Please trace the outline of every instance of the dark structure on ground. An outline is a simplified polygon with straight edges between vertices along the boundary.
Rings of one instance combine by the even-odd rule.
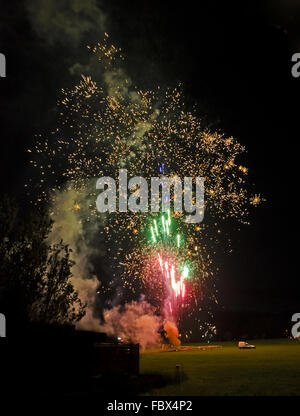
[[[59,393],[70,393],[76,391],[90,391],[95,379],[105,382],[106,378],[136,376],[139,372],[139,345],[125,344],[112,340],[108,340],[106,334],[86,331],[77,331],[72,327],[48,327],[32,325],[25,330],[20,330],[19,334],[0,339],[0,352],[4,366],[3,377],[8,391],[28,392],[48,395]]]

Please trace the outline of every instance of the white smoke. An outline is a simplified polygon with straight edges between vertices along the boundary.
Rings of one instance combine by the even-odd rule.
[[[134,301],[123,306],[125,307],[117,306],[104,312],[105,325],[101,326],[101,330],[109,335],[119,337],[124,341],[136,343],[139,343],[142,349],[158,346],[161,341],[159,333],[159,328],[161,325],[161,318],[155,314],[154,308],[144,300],[138,302]]]
[[[53,203],[51,216],[54,222],[49,238],[51,244],[56,243],[61,240],[72,248],[71,258],[75,263],[71,270],[73,275],[71,278],[71,282],[78,293],[80,300],[87,305],[85,316],[75,325],[79,329],[100,331],[100,320],[94,317],[94,308],[96,293],[99,282],[96,276],[91,276],[90,269],[90,265],[88,259],[92,249],[87,246],[84,237],[82,224],[76,211],[85,207],[78,205],[78,192],[71,188],[61,191],[57,191],[53,198]]]

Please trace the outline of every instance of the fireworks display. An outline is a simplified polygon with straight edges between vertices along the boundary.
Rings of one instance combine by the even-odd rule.
[[[47,137],[41,136],[37,138],[35,147],[29,150],[32,155],[31,165],[39,172],[39,201],[51,199],[53,211],[58,210],[57,194],[72,192],[72,205],[63,208],[72,211],[85,232],[86,245],[91,248],[91,263],[97,256],[97,248],[108,269],[106,276],[99,274],[99,294],[103,305],[121,291],[123,301],[137,299],[143,293],[160,315],[171,316],[179,322],[185,317],[192,317],[203,328],[205,323],[198,313],[204,310],[208,311],[217,300],[213,277],[214,271],[213,259],[217,243],[224,232],[224,223],[232,220],[248,225],[248,209],[250,204],[257,205],[260,201],[260,195],[249,196],[246,185],[248,170],[240,161],[246,149],[236,140],[217,132],[210,132],[203,128],[196,111],[186,110],[181,86],[171,90],[158,87],[151,91],[142,91],[135,87],[122,69],[123,58],[119,49],[110,45],[108,35],[103,44],[90,49],[96,66],[100,68],[98,79],[94,80],[90,75],[82,75],[82,79],[74,89],[61,91],[63,96],[58,105],[59,117],[56,130]],[[165,213],[122,213],[100,214],[96,209],[96,179],[102,176],[110,176],[117,179],[119,168],[126,168],[131,177],[139,175],[149,180],[152,176],[185,177],[204,177],[205,191],[204,221],[200,224],[188,224],[183,221],[183,214],[170,210]],[[35,180],[30,179],[27,185],[28,192]],[[182,333],[190,328],[181,328]]]
[[[155,244],[159,243],[156,249],[157,253],[157,259],[160,269],[160,274],[164,283],[165,282],[167,295],[165,298],[165,303],[169,309],[167,314],[173,315],[175,313],[179,306],[183,307],[186,293],[186,283],[185,279],[188,278],[189,272],[188,266],[175,264],[180,256],[175,252],[180,249],[180,235],[177,234],[172,244],[176,251],[173,248],[173,259],[169,252],[166,252],[166,247],[170,243],[169,239],[172,238],[172,231],[170,210],[168,210],[168,215],[166,219],[164,215],[162,215],[158,226],[158,222],[155,218],[151,227],[152,242]]]

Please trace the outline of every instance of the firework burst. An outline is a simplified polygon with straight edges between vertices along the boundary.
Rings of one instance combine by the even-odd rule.
[[[51,197],[54,209],[58,189],[64,192],[71,190],[77,194],[72,208],[85,228],[90,223],[96,224],[97,232],[105,242],[106,260],[110,265],[110,278],[106,283],[99,277],[101,291],[105,296],[113,285],[119,286],[121,281],[125,300],[145,292],[148,299],[160,312],[193,315],[203,307],[205,297],[215,302],[212,258],[225,221],[233,219],[248,225],[248,206],[260,203],[260,195],[249,196],[246,185],[248,169],[239,162],[246,149],[235,139],[204,129],[195,112],[186,110],[181,86],[171,90],[158,88],[152,91],[143,91],[133,87],[130,79],[120,67],[123,57],[118,49],[109,44],[107,36],[104,44],[89,49],[102,70],[101,80],[94,81],[90,75],[83,75],[79,83],[71,90],[62,90],[62,98],[58,104],[60,114],[56,130],[47,137],[37,137],[35,148],[29,150],[32,154],[32,166],[39,171],[39,201]],[[161,173],[171,177],[203,177],[205,181],[205,218],[202,224],[187,224],[180,219],[183,214],[170,212],[160,217],[153,214],[131,213],[99,214],[96,210],[96,179],[102,176],[111,176],[117,179],[118,169],[126,168],[131,176],[140,175],[147,179],[156,176],[162,163],[168,168]],[[30,189],[33,179],[26,186]]]

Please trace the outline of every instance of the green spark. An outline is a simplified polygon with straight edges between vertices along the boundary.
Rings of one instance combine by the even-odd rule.
[[[156,240],[153,227],[151,225],[152,238],[154,243],[156,243]]]
[[[188,267],[186,266],[184,266],[183,271],[183,277],[186,278],[188,277],[189,271]]]
[[[163,215],[162,218],[162,223],[164,234],[166,232],[165,223],[165,219]]]
[[[158,229],[156,220],[154,218],[154,223],[156,235],[158,236]]]

